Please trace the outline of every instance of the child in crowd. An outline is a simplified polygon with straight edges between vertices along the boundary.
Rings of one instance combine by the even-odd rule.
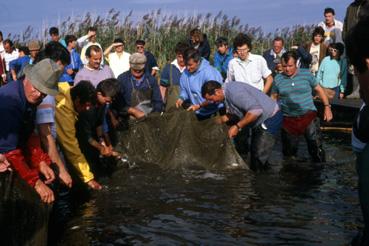
[[[227,39],[223,37],[219,37],[216,41],[216,44],[217,50],[214,55],[214,66],[221,74],[224,80],[226,77],[228,68],[228,64],[231,59],[233,59],[233,52],[232,48],[229,47]]]

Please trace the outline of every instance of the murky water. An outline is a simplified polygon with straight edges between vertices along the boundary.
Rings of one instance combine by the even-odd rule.
[[[104,180],[105,189],[94,196],[88,203],[84,204],[74,219],[69,223],[60,245],[138,245],[142,244],[159,245],[315,245],[344,245],[350,242],[361,223],[361,216],[357,196],[354,157],[350,148],[348,134],[325,134],[325,144],[328,162],[323,165],[316,165],[303,160],[283,162],[278,145],[273,154],[272,168],[267,172],[256,174],[243,170],[231,170],[216,172],[211,172],[204,170],[172,170],[164,171],[155,166],[137,166],[131,169],[124,169],[115,173],[111,179]],[[301,143],[300,155],[307,157],[305,144]]]

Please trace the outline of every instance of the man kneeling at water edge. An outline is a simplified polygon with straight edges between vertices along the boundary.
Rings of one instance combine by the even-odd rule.
[[[213,81],[207,81],[202,87],[201,91],[204,98],[209,101],[216,102],[224,102],[227,110],[227,115],[223,116],[223,121],[226,122],[230,120],[230,116],[235,116],[240,120],[229,128],[228,135],[230,138],[234,138],[237,134],[245,128],[252,128],[251,145],[251,161],[250,168],[255,171],[268,167],[268,160],[275,142],[275,138],[280,129],[283,117],[281,112],[277,103],[270,98],[265,94],[257,89],[247,84],[240,82],[233,82],[225,84],[223,88],[219,82]]]

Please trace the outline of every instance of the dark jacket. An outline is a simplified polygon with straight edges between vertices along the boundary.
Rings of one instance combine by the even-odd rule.
[[[322,42],[320,46],[319,59],[319,64],[320,64],[322,60],[326,57],[327,53],[327,46],[323,43]],[[310,53],[310,49],[312,44],[312,42],[308,42],[304,45],[304,49],[308,52]]]
[[[369,0],[356,0],[350,4],[347,9],[344,21],[343,31],[342,36],[344,40],[350,29],[356,25],[358,21],[364,19],[369,16]]]
[[[267,63],[268,68],[273,72],[274,72],[277,62],[275,61],[277,61],[275,57],[271,53],[272,49],[270,49],[266,50],[263,54],[263,56]],[[284,49],[280,52],[282,52],[282,55],[285,51]]]
[[[29,103],[27,100],[24,92],[23,81],[17,80],[0,87],[0,97],[1,101],[0,108],[1,114],[3,118],[0,122],[0,153],[5,155],[12,167],[27,183],[33,187],[39,178],[38,170],[38,166],[41,161],[44,161],[48,164],[50,164],[50,160],[47,154],[42,151],[39,137],[33,135],[35,118],[36,106]]]
[[[310,53],[304,47],[300,46],[299,46],[297,50],[296,49],[297,54],[300,64],[300,68],[304,68],[307,69],[309,68],[312,61],[312,57]]]
[[[208,40],[207,41],[207,37],[204,33],[203,37],[203,41],[201,43],[200,41],[200,46],[198,47],[199,53],[200,51],[201,56],[208,60],[209,60],[211,49],[210,51],[210,46]],[[191,40],[190,39],[189,43],[191,47],[195,47],[194,46]]]
[[[112,109],[117,112],[121,117],[127,116],[128,108],[132,106],[131,103],[132,91],[133,89],[131,80],[132,76],[131,72],[127,71],[117,77],[120,83],[120,89],[112,105]],[[144,80],[147,80],[149,85],[152,90],[152,96],[151,101],[153,109],[153,112],[161,112],[163,108],[163,104],[161,95],[159,87],[157,82],[155,78],[146,72]],[[149,89],[147,83],[143,82],[137,88],[134,82],[133,84],[136,90],[145,90]]]

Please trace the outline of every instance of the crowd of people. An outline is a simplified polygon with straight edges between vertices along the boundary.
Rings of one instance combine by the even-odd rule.
[[[333,117],[329,100],[347,98],[347,82],[350,72],[354,76],[354,88],[352,97],[359,97],[355,82],[360,84],[360,95],[364,103],[353,129],[353,146],[358,155],[359,191],[367,231],[369,223],[369,189],[367,184],[369,156],[368,136],[369,64],[369,23],[365,17],[368,13],[368,1],[355,1],[348,8],[344,24],[335,19],[335,10],[327,7],[324,11],[324,19],[313,31],[310,42],[286,49],[282,37],[275,37],[271,48],[260,55],[252,53],[252,40],[247,34],[239,33],[231,42],[222,36],[216,39],[216,52],[211,57],[211,48],[205,34],[196,28],[189,33],[189,39],[178,43],[174,51],[175,59],[160,69],[153,54],[145,49],[145,40],[135,41],[136,49],[132,54],[126,52],[124,39],[118,36],[111,45],[105,49],[97,42],[97,28],[90,27],[86,35],[78,38],[71,34],[61,38],[57,27],[49,28],[51,41],[43,46],[36,40],[30,41],[27,47],[16,48],[10,39],[4,40],[0,31],[1,114],[4,120],[0,121],[0,171],[13,170],[37,192],[44,203],[53,203],[56,197],[50,185],[58,178],[67,187],[71,188],[77,179],[81,180],[90,188],[96,190],[103,189],[98,179],[108,165],[123,156],[114,149],[116,142],[114,133],[119,130],[128,130],[128,121],[144,119],[154,112],[173,112],[180,107],[194,112],[199,121],[219,116],[221,122],[229,125],[228,135],[233,141],[243,157],[250,153],[250,168],[255,171],[261,171],[269,167],[269,158],[277,138],[281,134],[283,155],[287,158],[296,158],[299,138],[304,135],[312,162],[326,162],[320,129],[320,121],[313,99],[318,97],[324,105],[323,120],[330,121]]]

